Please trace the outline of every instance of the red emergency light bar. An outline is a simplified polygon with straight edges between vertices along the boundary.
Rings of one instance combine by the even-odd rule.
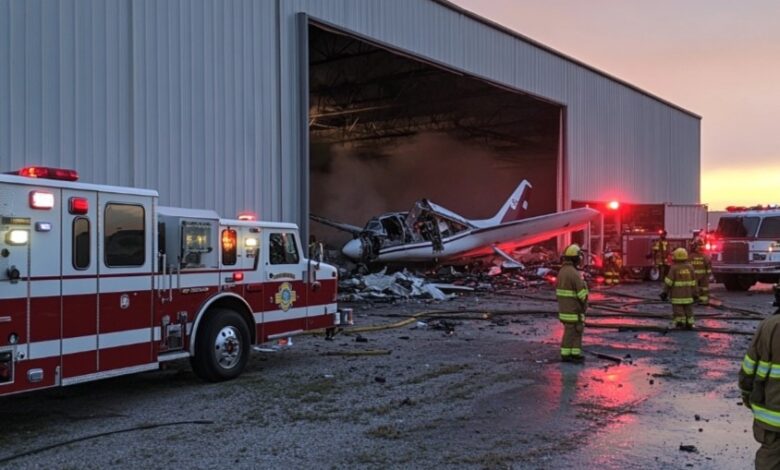
[[[748,206],[730,206],[726,207],[726,211],[732,213],[738,212],[755,211],[759,211],[780,210],[780,205],[768,205],[762,206],[764,205]]]
[[[20,176],[35,178],[52,179],[66,181],[76,181],[80,178],[76,170],[47,167],[31,166],[20,169],[17,173]]]
[[[612,201],[610,201],[607,205],[608,208],[612,210],[618,210],[620,206],[620,204],[618,201],[614,200]]]
[[[253,221],[257,220],[257,218],[255,214],[247,212],[243,212],[238,215],[238,220],[245,221]]]

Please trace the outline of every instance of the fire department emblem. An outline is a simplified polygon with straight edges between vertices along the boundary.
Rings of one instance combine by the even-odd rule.
[[[292,288],[292,286],[289,282],[285,282],[280,285],[278,290],[275,296],[275,303],[279,306],[282,311],[288,311],[292,306],[297,299],[297,294]]]
[[[127,294],[123,294],[120,298],[120,308],[123,309],[127,309],[130,305],[130,299],[128,295]]]

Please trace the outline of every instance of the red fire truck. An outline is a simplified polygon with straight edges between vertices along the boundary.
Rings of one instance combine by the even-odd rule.
[[[335,267],[305,258],[297,228],[294,224],[222,219],[214,211],[159,207],[156,191],[79,183],[76,171],[29,166],[15,173],[0,175],[0,396],[156,369],[164,362],[188,357],[196,374],[209,382],[234,378],[244,370],[252,345],[314,329],[331,328],[343,321],[336,305],[337,273]]]

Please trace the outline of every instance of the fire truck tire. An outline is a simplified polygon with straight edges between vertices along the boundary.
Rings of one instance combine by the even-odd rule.
[[[249,330],[244,320],[237,312],[226,309],[216,309],[209,311],[198,332],[195,347],[195,355],[191,359],[192,368],[196,375],[205,381],[216,382],[228,380],[238,377],[243,371],[247,363],[251,346]]]
[[[738,275],[728,275],[723,277],[723,283],[727,291],[746,291],[750,289],[756,282],[756,278],[752,276]]]

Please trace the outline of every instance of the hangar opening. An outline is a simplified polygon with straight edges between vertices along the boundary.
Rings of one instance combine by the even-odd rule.
[[[521,181],[526,178],[533,186],[528,217],[553,212],[558,209],[561,174],[563,107],[412,56],[385,46],[371,43],[341,31],[310,22],[308,26],[309,91],[310,195],[309,206],[312,214],[361,227],[373,216],[386,212],[407,211],[418,199],[427,198],[467,218],[488,218],[494,215]],[[311,223],[310,234],[334,248],[339,247],[352,236],[318,223]]]

